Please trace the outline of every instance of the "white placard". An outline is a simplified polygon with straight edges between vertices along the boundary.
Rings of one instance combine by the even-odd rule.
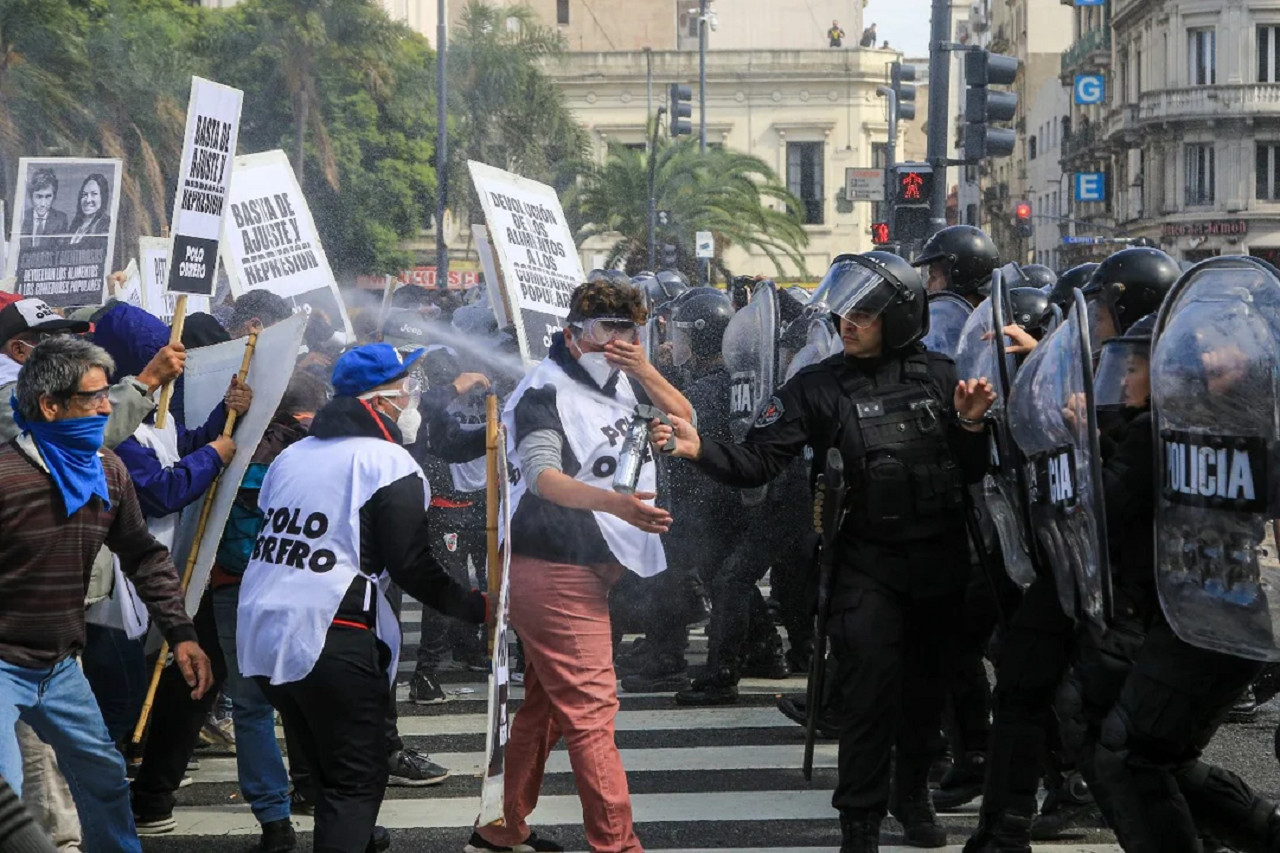
[[[483,208],[494,251],[497,255],[510,309],[519,316],[514,323],[522,355],[526,361],[540,360],[548,353],[552,334],[560,329],[568,313],[570,293],[585,280],[579,255],[557,194],[551,187],[475,161],[468,161],[470,172]]]
[[[500,329],[506,328],[510,323],[491,244],[489,240],[487,226],[475,223],[472,227],[473,238],[485,278],[485,284],[490,304]]]
[[[333,324],[352,336],[353,332],[335,279],[306,201],[287,156],[281,149],[238,157],[230,195],[230,206],[224,228],[223,252],[232,292],[237,297],[250,290],[265,289],[293,302],[297,309],[323,312]]]
[[[243,92],[199,77],[193,77],[188,107],[183,152],[171,223],[173,241],[172,256],[178,259],[170,267],[166,290],[213,297],[221,236],[235,159]]]
[[[167,325],[172,325],[175,306],[179,294],[166,291],[172,240],[142,235],[139,239],[139,261],[138,266],[141,294],[140,307],[162,320]],[[199,312],[211,312],[211,299],[203,296],[188,295],[187,315]]]
[[[107,294],[107,279],[113,262],[122,165],[119,159],[21,158],[18,164],[18,182],[15,195],[16,205],[12,222],[7,274],[16,278],[13,291],[21,296],[40,298],[55,309],[104,304]]]

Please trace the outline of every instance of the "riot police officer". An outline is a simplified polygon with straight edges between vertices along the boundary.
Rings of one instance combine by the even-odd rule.
[[[828,448],[839,448],[849,484],[848,513],[839,531],[828,629],[838,666],[834,681],[842,692],[839,779],[832,803],[840,812],[844,853],[877,852],[881,818],[889,810],[904,824],[907,844],[932,847],[945,845],[945,834],[933,811],[927,788],[928,768],[935,754],[942,706],[941,658],[955,631],[968,573],[968,548],[962,510],[965,482],[980,478],[987,451],[981,421],[995,396],[985,378],[959,383],[951,360],[918,345],[928,323],[925,290],[917,272],[897,255],[873,252],[838,258],[818,291],[838,321],[844,351],[797,373],[764,404],[743,444],[702,439],[689,423],[673,418],[674,427],[655,426],[654,439],[660,448],[674,432],[677,455],[692,459],[702,471],[725,483],[746,488],[768,482],[812,445],[815,459],[825,459]],[[890,793],[890,753],[895,759],[893,797]]]
[[[980,303],[990,285],[990,275],[999,265],[999,252],[989,235],[974,226],[956,225],[939,230],[926,241],[912,266],[928,268],[926,286],[927,292],[951,291],[967,299],[973,305]]]
[[[1107,340],[1135,323],[1138,319],[1156,311],[1181,272],[1176,261],[1161,250],[1153,248],[1126,248],[1111,255],[1099,264],[1082,290],[1090,309],[1090,336],[1096,351]]]
[[[1039,288],[1050,288],[1058,281],[1058,275],[1048,266],[1041,264],[1027,264],[1021,266],[1021,271],[1029,286]]]

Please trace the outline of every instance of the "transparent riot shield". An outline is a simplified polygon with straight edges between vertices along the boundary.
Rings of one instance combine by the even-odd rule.
[[[786,366],[782,379],[784,383],[792,378],[797,372],[805,367],[818,363],[842,351],[843,345],[829,315],[824,314],[807,315],[796,322],[806,323],[806,337],[804,345],[798,350]]]
[[[1272,267],[1243,258],[1220,258],[1197,266],[1183,276],[1164,303],[1157,325],[1151,360],[1151,393],[1157,454],[1156,535],[1157,586],[1164,613],[1176,634],[1191,645],[1249,659],[1280,662],[1277,626],[1280,622],[1280,566],[1263,548],[1266,523],[1280,516],[1280,329],[1280,283]]]
[[[945,291],[929,294],[930,323],[928,332],[921,341],[927,349],[954,357],[966,322],[974,310],[966,300],[954,293]]]
[[[1111,590],[1097,417],[1095,406],[1087,308],[1080,291],[1062,324],[1041,342],[1018,371],[1010,397],[1009,420],[1012,436],[1027,462],[1025,467],[1030,521],[1040,556],[1051,568],[1064,611],[1073,618],[1083,618],[1103,626],[1110,620]]]
[[[741,441],[769,401],[775,388],[777,325],[777,302],[774,282],[764,281],[755,287],[751,301],[734,315],[727,326],[722,343],[722,353],[730,378],[730,406],[731,430],[735,440]]]

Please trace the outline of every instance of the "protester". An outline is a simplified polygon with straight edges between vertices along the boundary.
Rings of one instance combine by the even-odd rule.
[[[195,641],[194,630],[184,611],[177,575],[167,550],[149,534],[125,467],[113,453],[99,449],[110,409],[108,377],[115,365],[101,348],[70,337],[44,342],[31,353],[18,376],[15,417],[22,434],[0,450],[0,534],[0,599],[7,604],[0,616],[0,675],[5,701],[0,704],[0,732],[10,732],[21,718],[54,748],[67,775],[85,833],[85,851],[140,851],[129,806],[124,760],[115,749],[87,683],[75,660],[85,641],[83,602],[93,559],[104,543],[114,552],[173,647],[175,660],[194,696],[202,696],[211,684],[210,663]],[[18,783],[23,776],[15,736],[0,736],[0,776]]]
[[[362,853],[371,842],[388,775],[385,728],[399,645],[399,626],[384,591],[390,579],[424,603],[477,624],[486,620],[486,598],[455,583],[432,557],[426,511],[429,491],[420,468],[404,448],[398,421],[417,406],[408,373],[423,352],[403,358],[389,344],[373,344],[347,351],[333,368],[334,399],[316,414],[309,436],[286,449],[268,469],[258,496],[266,522],[244,574],[238,613],[238,658],[242,674],[255,678],[288,727],[293,727],[298,747],[315,774],[315,848]]]
[[[536,804],[549,751],[563,734],[573,764],[590,849],[623,853],[642,850],[634,830],[625,772],[613,737],[618,705],[607,593],[627,569],[651,577],[667,565],[659,537],[670,526],[671,515],[651,504],[655,479],[652,458],[642,465],[636,492],[627,495],[609,488],[619,449],[614,424],[631,422],[636,404],[643,401],[686,418],[693,414],[688,402],[646,359],[637,332],[647,319],[642,294],[630,286],[599,281],[579,286],[571,295],[564,329],[553,336],[550,354],[517,387],[504,410],[509,455],[522,474],[511,489],[512,519],[509,535],[511,620],[525,646],[525,698],[513,721],[506,753],[504,825],[478,826],[465,849],[471,853],[509,849],[558,852],[563,847],[532,832],[526,821]]]
[[[843,46],[843,40],[846,34],[844,30],[839,25],[838,20],[833,20],[831,28],[827,31],[827,36],[830,48],[839,48]]]
[[[874,48],[877,40],[876,28],[876,24],[873,23],[863,31],[860,41],[860,46],[864,48]]]

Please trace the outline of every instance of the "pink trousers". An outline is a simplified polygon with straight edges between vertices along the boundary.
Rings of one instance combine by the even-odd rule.
[[[621,566],[577,566],[512,555],[510,567],[510,621],[522,640],[525,655],[524,700],[514,718],[505,754],[504,785],[505,826],[481,826],[481,835],[496,845],[514,846],[530,835],[527,819],[536,806],[548,755],[562,736],[565,740],[582,806],[586,836],[592,853],[644,853],[634,831],[627,779],[614,738],[614,722],[619,706],[612,657],[612,639],[607,593],[624,571]]]

